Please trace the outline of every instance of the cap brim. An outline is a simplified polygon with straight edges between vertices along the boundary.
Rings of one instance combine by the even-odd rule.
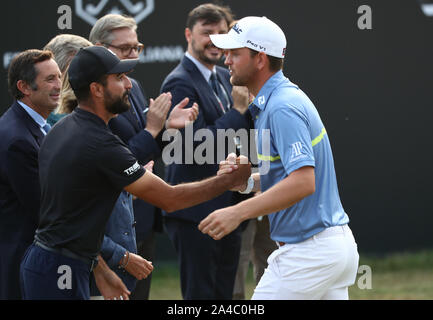
[[[126,60],[121,60],[117,65],[107,72],[107,74],[114,74],[125,73],[131,71],[137,64],[139,60],[140,59],[124,59]]]
[[[245,45],[241,43],[236,39],[229,33],[227,34],[216,34],[210,35],[210,38],[212,42],[217,48],[224,49],[235,49],[244,47]]]

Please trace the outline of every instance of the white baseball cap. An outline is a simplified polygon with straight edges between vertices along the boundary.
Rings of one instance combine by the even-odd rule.
[[[210,39],[215,46],[222,49],[234,49],[247,47],[253,50],[266,53],[268,55],[284,59],[286,47],[286,39],[284,34],[280,27],[270,20],[265,17],[248,16],[241,19],[235,24],[227,34],[218,34],[210,35]]]

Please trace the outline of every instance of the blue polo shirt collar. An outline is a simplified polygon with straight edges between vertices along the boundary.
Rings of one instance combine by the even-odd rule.
[[[273,75],[266,81],[264,85],[260,90],[253,102],[253,103],[256,107],[262,111],[265,110],[268,101],[270,96],[276,87],[280,84],[287,80],[282,71],[283,70],[280,70]]]

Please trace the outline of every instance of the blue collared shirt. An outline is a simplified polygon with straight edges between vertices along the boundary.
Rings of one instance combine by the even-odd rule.
[[[44,119],[41,115],[31,108],[25,104],[21,101],[17,100],[18,104],[22,106],[23,108],[30,116],[40,127],[41,132],[45,135],[47,134],[43,128],[47,123],[46,119]]]
[[[328,227],[347,224],[349,219],[342,206],[339,196],[332,152],[328,136],[320,117],[314,105],[303,91],[296,85],[290,82],[280,70],[270,78],[261,89],[250,108],[255,123],[260,174],[261,190],[265,191],[285,178],[294,171],[305,166],[311,166],[315,168],[315,176],[316,192],[288,208],[269,215],[271,236],[272,240],[288,243],[298,243],[307,239]]]

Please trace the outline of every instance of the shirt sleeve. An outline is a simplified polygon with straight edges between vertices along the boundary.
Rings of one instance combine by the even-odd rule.
[[[104,237],[102,244],[100,253],[103,258],[111,269],[113,269],[119,266],[119,263],[123,256],[127,250],[123,246],[118,243],[115,242],[115,241],[105,234]]]
[[[306,166],[315,166],[315,160],[312,147],[310,132],[308,126],[308,122],[305,116],[298,111],[288,105],[287,107],[279,109],[272,113],[270,125],[271,133],[275,146],[278,152],[287,175],[300,168]]]
[[[100,149],[98,153],[99,168],[108,179],[116,188],[121,189],[139,179],[145,173],[145,169],[139,164],[137,160],[124,143],[117,137],[113,135],[106,139],[105,141],[101,142]]]

